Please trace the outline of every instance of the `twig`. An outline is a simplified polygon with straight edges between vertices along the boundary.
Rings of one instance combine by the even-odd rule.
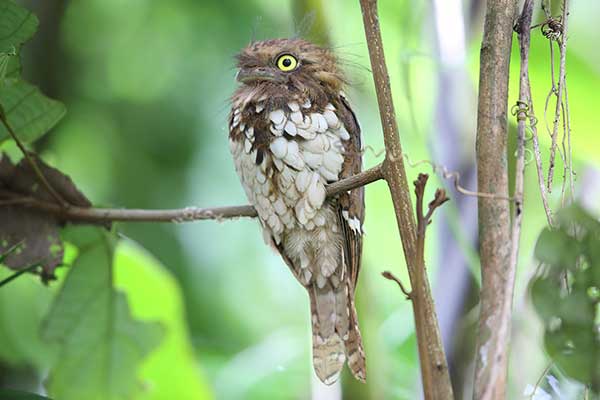
[[[533,12],[534,0],[525,0],[522,12],[515,29],[518,35],[520,50],[520,71],[519,94],[520,100],[516,111],[518,133],[517,140],[517,151],[515,171],[515,187],[514,192],[515,202],[512,221],[511,246],[510,271],[513,271],[511,276],[514,282],[514,273],[516,270],[518,259],[519,242],[523,215],[525,159],[525,140],[527,119],[530,118],[529,113],[532,109],[533,103],[530,97],[529,62],[530,34],[530,29]]]
[[[415,283],[416,287],[423,287],[427,279],[424,254],[425,254],[425,242],[427,226],[431,223],[431,218],[435,209],[444,203],[449,200],[443,189],[437,189],[433,200],[429,203],[427,213],[423,212],[424,197],[425,189],[428,179],[428,175],[421,173],[413,183],[415,187],[417,227],[416,258],[417,267],[415,274]],[[437,325],[437,318],[433,302],[425,302],[419,307],[418,311],[422,313],[422,318],[426,318],[427,315],[433,315]],[[436,339],[431,330],[425,330],[426,345],[429,350],[431,348],[436,349]],[[440,354],[434,354],[433,359],[436,360],[435,369],[447,369],[446,360],[444,356],[440,365]],[[413,303],[416,297],[412,297]],[[432,384],[436,385],[435,380]]]
[[[423,215],[423,210],[424,192],[429,176],[422,173],[418,175],[418,179],[414,181],[416,199],[417,231],[418,241],[422,241],[424,246],[425,232],[427,227],[431,222],[431,218],[435,209],[439,207],[449,199],[443,189],[437,189],[435,193],[434,198],[429,204],[427,213]]]
[[[482,284],[480,298],[480,314],[477,334],[475,376],[473,399],[482,400],[497,400],[506,398],[509,332],[505,327],[510,326],[512,295],[512,284],[510,266],[510,203],[506,201],[479,197],[478,202],[479,234]],[[517,2],[510,0],[487,0],[483,38],[481,47],[477,129],[477,168],[478,190],[508,197],[508,167],[506,159],[508,131],[507,127],[509,70],[514,21],[517,14]]]
[[[29,197],[22,197],[14,196],[4,200],[0,200],[0,207],[4,201],[12,206],[19,205],[40,210],[57,215],[62,221],[83,222],[113,222],[118,221],[141,222],[188,222],[202,220],[220,220],[244,217],[257,217],[256,209],[249,205],[211,208],[188,207],[180,209],[151,210],[141,209],[86,208],[73,206],[65,208],[51,202],[46,202]],[[327,186],[327,195],[332,196],[374,182],[383,178],[382,165],[380,164],[370,169]],[[8,194],[0,193],[0,198]]]
[[[549,205],[546,189],[544,174],[542,163],[537,126],[537,120],[535,116],[533,102],[530,101],[528,114],[530,119],[530,126],[532,133],[532,138],[533,150],[535,158],[538,182],[540,193],[548,224],[551,228],[554,225],[552,211]],[[531,85],[528,83],[528,98],[532,100],[531,91]]]
[[[469,197],[482,197],[494,199],[506,200],[513,201],[512,197],[501,196],[489,193],[468,190],[460,184],[461,177],[459,171],[449,171],[445,165],[435,163],[435,162],[425,159],[414,161],[411,160],[408,154],[404,153],[402,155],[408,166],[412,168],[415,168],[421,165],[425,164],[429,165],[434,173],[438,174],[443,179],[452,179],[453,186],[457,192]],[[363,153],[367,150],[371,151],[373,155],[377,158],[384,154],[385,150],[376,151],[370,146],[365,146]]]
[[[567,43],[568,21],[568,14],[569,0],[563,0],[563,10],[561,22],[562,26],[562,30],[559,41],[560,47],[560,54],[559,75],[558,86],[555,93],[557,98],[553,123],[552,138],[552,142],[550,154],[548,178],[547,186],[549,192],[551,192],[554,172],[555,159],[555,155],[557,148],[557,140],[563,95],[563,91],[566,84],[566,55]],[[552,47],[552,42],[549,43]]]
[[[403,293],[406,297],[406,299],[411,300],[412,298],[412,292],[406,289],[401,280],[392,273],[389,271],[384,271],[383,273],[382,271],[382,276],[387,279],[393,281],[397,283]]]
[[[388,71],[385,62],[376,0],[360,0],[364,26],[383,131],[386,156],[383,166],[383,175],[389,186],[412,289],[412,301],[414,310],[415,324],[425,399],[449,400],[453,398],[452,388],[430,288],[427,279],[417,284],[419,270],[425,271],[425,266],[417,258],[417,235],[409,188],[403,161],[403,154],[395,114]]]
[[[41,264],[38,262],[21,269],[1,281],[0,282],[0,288],[9,283],[12,281],[25,273],[32,271]]]
[[[521,14],[515,27],[518,36],[520,52],[520,65],[519,98],[514,113],[517,120],[517,146],[515,168],[514,205],[512,217],[510,251],[509,263],[502,290],[504,295],[500,304],[502,311],[502,317],[494,328],[508,346],[510,339],[511,320],[514,288],[520,244],[521,230],[523,218],[525,159],[525,139],[527,127],[527,120],[531,120],[529,113],[533,113],[533,102],[530,96],[529,62],[530,37],[534,0],[525,0]],[[491,376],[506,375],[506,371],[498,371],[498,368],[506,368],[506,364],[498,366],[492,361]],[[503,348],[497,347],[493,355],[497,356],[507,352],[508,347]]]
[[[574,182],[573,175],[574,175],[573,168],[573,162],[571,142],[571,136],[570,113],[568,91],[566,84],[565,85],[564,91],[565,95],[565,107],[564,118],[565,124],[565,134],[567,137],[567,149],[566,153],[568,157],[568,161],[569,181],[570,186],[571,202],[574,202],[573,197],[575,194]],[[566,76],[565,81],[566,83]]]
[[[412,162],[407,154],[403,154],[403,156],[409,166],[413,168],[423,164],[427,164],[432,168],[433,172],[439,174],[444,179],[452,179],[453,185],[456,191],[466,196],[513,201],[512,197],[477,191],[472,191],[467,189],[460,185],[460,173],[457,171],[449,171],[446,166],[435,163],[429,160],[421,160],[414,162]]]
[[[529,395],[529,400],[534,400],[535,395],[537,390],[540,386],[543,379],[548,373],[553,365],[553,364],[552,360],[544,370],[536,382],[532,392],[530,396]]]
[[[532,107],[532,100],[529,96],[530,91],[529,68],[530,28],[533,12],[534,0],[525,0],[522,12],[515,29],[518,35],[520,50],[520,71],[519,94],[520,99],[517,104],[516,114],[517,122],[517,149],[515,171],[515,184],[514,195],[515,201],[512,220],[511,245],[510,270],[512,273],[511,277],[514,283],[514,273],[516,270],[518,259],[519,242],[523,215],[525,159],[525,138],[527,126],[527,119],[530,118],[529,113]]]
[[[50,184],[42,172],[35,161],[31,156],[10,125],[5,114],[3,109],[0,106],[0,120],[24,156],[40,182],[61,207],[66,208],[70,206],[55,189]]]

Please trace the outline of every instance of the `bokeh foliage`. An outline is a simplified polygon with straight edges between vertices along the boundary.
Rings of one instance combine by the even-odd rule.
[[[534,307],[544,324],[544,342],[546,350],[557,365],[567,375],[590,386],[596,393],[600,391],[600,292],[600,222],[576,205],[562,211],[558,214],[559,229],[546,228],[538,239],[535,250],[535,256],[542,265],[538,276],[532,280],[531,295]]]
[[[50,368],[46,386],[50,396],[66,400],[86,398],[103,400],[164,398],[164,394],[175,392],[164,387],[177,381],[164,373],[173,357],[177,359],[183,377],[193,378],[191,384],[183,385],[179,391],[181,398],[206,398],[210,395],[191,365],[190,349],[174,308],[177,304],[177,293],[164,284],[156,291],[170,306],[169,313],[163,313],[165,328],[169,331],[170,343],[154,356],[145,368],[144,378],[153,377],[153,387],[143,387],[138,379],[140,364],[165,336],[163,327],[156,322],[143,322],[132,318],[125,293],[114,288],[116,247],[119,242],[116,232],[103,227],[63,228],[63,240],[72,251],[65,256],[64,264],[69,266],[69,271],[46,314],[43,310],[48,305],[30,300],[15,302],[28,286],[25,277],[15,282],[3,279],[0,292],[6,299],[2,325],[14,329],[3,329],[5,360],[17,364],[22,363]],[[19,49],[36,31],[39,22],[31,12],[10,0],[2,0],[0,4],[0,110],[3,127],[0,133],[0,142],[6,141],[10,128],[23,143],[30,143],[46,134],[65,114],[65,106],[47,97],[20,77]],[[22,230],[12,219],[19,218],[21,225],[37,222],[55,230],[58,220],[29,217],[30,211],[16,212],[9,209],[2,216],[2,247],[5,251],[0,260],[8,262],[13,253],[22,256],[34,251],[44,253],[33,245],[38,239],[55,235],[45,229],[30,230],[27,236],[20,238]],[[37,161],[51,184],[59,181],[69,191],[76,193],[71,181],[58,172]],[[139,260],[120,262],[125,264],[144,265],[147,275],[157,266],[147,257],[140,254]],[[33,188],[30,196],[37,197],[35,179],[21,172],[21,186]],[[13,174],[16,180],[19,166],[14,169],[3,153],[3,173]],[[30,393],[4,391],[3,398],[36,398]],[[31,311],[25,319],[19,315],[18,308]],[[47,254],[56,253],[49,240]],[[12,263],[13,270],[26,266]],[[45,280],[54,275],[51,271],[44,275]],[[11,189],[4,181],[2,189]],[[160,312],[160,305],[154,313]]]

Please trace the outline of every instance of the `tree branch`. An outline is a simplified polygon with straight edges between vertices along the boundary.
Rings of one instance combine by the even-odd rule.
[[[527,121],[533,111],[533,104],[530,93],[530,85],[528,65],[529,61],[530,35],[534,0],[525,0],[522,11],[515,28],[518,35],[520,51],[520,67],[519,98],[514,113],[517,119],[517,148],[515,170],[515,185],[513,197],[515,199],[512,218],[510,264],[507,286],[514,287],[515,274],[518,262],[519,246],[523,216],[525,163],[525,138],[527,126]],[[504,312],[509,315],[512,304],[512,295],[506,299],[504,306],[508,309]],[[501,326],[510,331],[510,318],[508,319],[509,327]],[[509,331],[505,334],[510,335]]]
[[[244,217],[256,217],[257,213],[251,205],[210,208],[187,207],[180,209],[150,210],[142,209],[85,208],[72,206],[64,208],[54,203],[41,201],[30,197],[20,197],[12,194],[0,192],[0,206],[14,206],[18,205],[35,209],[57,215],[62,221],[81,222],[113,222],[118,221],[141,222],[189,222],[201,220],[220,220]],[[327,186],[327,196],[332,196],[374,182],[383,178],[382,165],[380,164],[372,168],[358,174],[331,184]]]
[[[478,202],[479,234],[482,284],[480,299],[480,314],[476,350],[475,378],[473,400],[498,400],[506,398],[506,386],[508,351],[514,272],[510,269],[510,210],[509,201],[479,197]],[[509,69],[513,28],[518,4],[513,0],[487,0],[485,22],[481,49],[477,130],[477,162],[478,190],[508,197],[507,121]]]
[[[453,398],[452,389],[429,284],[427,279],[419,280],[419,274],[425,275],[424,261],[417,259],[417,235],[409,188],[403,161],[401,144],[394,109],[389,78],[384,55],[376,0],[360,0],[364,26],[378,102],[386,152],[386,156],[383,166],[383,175],[388,184],[394,207],[396,218],[412,288],[411,297],[414,310],[415,324],[425,398],[436,400],[448,400]]]
[[[558,88],[554,92],[556,96],[556,104],[554,117],[552,134],[551,136],[552,140],[549,165],[547,188],[548,192],[551,193],[553,180],[555,161],[555,156],[557,148],[557,143],[559,124],[562,109],[563,93],[566,89],[566,57],[569,7],[569,0],[563,0],[562,7],[563,7],[563,11],[560,25],[562,30],[559,40],[560,47],[560,55]],[[549,45],[552,47],[552,40]],[[566,118],[563,114],[563,119]]]

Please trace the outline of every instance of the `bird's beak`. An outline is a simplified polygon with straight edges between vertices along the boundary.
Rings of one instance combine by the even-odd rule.
[[[243,83],[250,83],[260,81],[277,81],[277,78],[271,70],[264,68],[257,67],[259,68],[243,68],[239,70],[236,76],[237,81]]]

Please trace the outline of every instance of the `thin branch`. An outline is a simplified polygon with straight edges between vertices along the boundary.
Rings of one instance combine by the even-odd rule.
[[[502,316],[499,326],[495,327],[500,337],[504,337],[504,342],[508,345],[510,339],[511,319],[514,288],[520,244],[521,230],[523,218],[524,193],[525,155],[525,139],[528,119],[532,120],[529,112],[533,113],[533,102],[530,96],[529,63],[529,57],[531,24],[533,12],[534,0],[525,0],[521,14],[515,27],[518,36],[520,52],[520,63],[519,100],[516,105],[514,114],[517,120],[517,146],[515,168],[514,204],[512,218],[510,252],[509,263],[505,278],[504,287],[505,294],[501,300]],[[498,370],[498,366],[492,365],[490,375],[505,374],[506,372]],[[499,352],[506,353],[508,348],[497,347],[495,355]],[[547,212],[547,216],[551,222],[550,216]],[[506,364],[499,367],[506,368]]]
[[[37,262],[18,270],[18,271],[11,275],[0,281],[0,287],[4,286],[25,273],[34,271],[35,269],[41,265],[39,262]]]
[[[507,284],[514,286],[515,271],[517,267],[520,235],[523,216],[525,160],[525,138],[527,126],[527,119],[530,118],[529,113],[532,108],[532,100],[530,97],[529,63],[530,33],[530,28],[532,19],[534,2],[533,0],[525,0],[522,12],[515,29],[518,35],[520,50],[520,65],[519,100],[516,107],[515,112],[517,120],[517,149],[515,169],[515,181],[514,196],[515,200],[512,219],[511,248],[509,275],[512,282]],[[508,305],[509,309],[512,304],[512,295]]]
[[[62,221],[83,222],[113,222],[118,221],[141,222],[189,222],[201,220],[222,220],[243,217],[257,217],[256,209],[249,205],[211,208],[188,207],[180,209],[151,210],[139,209],[84,208],[73,206],[64,208],[54,203],[41,201],[30,197],[13,197],[0,201],[0,207],[5,202],[12,206],[17,205],[32,208],[57,215]],[[331,196],[383,179],[382,165],[380,164],[370,169],[327,186],[327,196]],[[0,198],[7,195],[0,193]]]
[[[536,382],[533,388],[531,395],[529,396],[529,400],[533,400],[536,395],[537,390],[540,386],[542,381],[544,378],[548,373],[553,365],[553,361],[551,361],[544,370]]]
[[[9,134],[16,144],[22,153],[37,177],[37,178],[50,194],[63,208],[67,208],[69,205],[62,197],[52,186],[39,168],[35,160],[31,157],[29,153],[8,122],[7,118],[2,108],[0,108],[0,120]]]
[[[4,253],[0,254],[0,264],[4,263],[4,261],[7,257],[21,248],[25,241],[24,240],[20,240],[20,241],[14,244],[7,249]]]
[[[406,289],[401,280],[392,273],[389,271],[384,271],[383,273],[382,271],[382,276],[387,279],[393,281],[397,283],[400,289],[406,297],[407,301],[412,299],[412,292]]]
[[[504,196],[496,194],[469,190],[460,185],[460,173],[457,171],[449,171],[447,167],[444,165],[437,164],[429,160],[421,160],[414,162],[412,162],[407,154],[402,154],[409,167],[413,168],[423,164],[427,164],[432,168],[433,172],[439,174],[442,179],[452,179],[453,185],[456,191],[466,196],[486,198],[490,199],[507,200],[511,201],[514,199],[509,196]]]
[[[498,400],[506,398],[508,356],[512,295],[512,276],[515,271],[510,271],[510,205],[508,201],[495,200],[479,197],[478,201],[479,235],[482,283],[480,298],[480,315],[477,335],[475,377],[473,399],[480,400]],[[508,196],[508,164],[506,159],[508,131],[507,123],[509,70],[514,21],[517,15],[517,2],[510,0],[487,0],[486,12],[480,58],[480,68],[477,131],[477,166],[478,190],[502,196]]]
[[[568,93],[568,89],[566,85],[566,76],[565,79],[565,86],[564,90],[565,96],[565,110],[564,114],[565,130],[565,134],[567,137],[567,149],[566,153],[568,161],[569,181],[570,186],[571,202],[574,201],[573,197],[575,194],[573,164],[572,150],[571,141],[571,130],[570,113]]]
[[[428,175],[421,173],[413,183],[415,188],[416,202],[417,231],[416,246],[416,259],[417,267],[415,273],[415,287],[423,287],[427,281],[427,275],[425,265],[425,243],[427,226],[431,223],[431,218],[435,210],[444,203],[449,200],[446,196],[444,189],[437,189],[433,200],[429,203],[427,213],[423,212],[424,197],[425,189],[428,179]],[[427,328],[424,332],[426,341],[425,345],[428,350],[435,353],[428,356],[435,362],[434,369],[447,370],[447,363],[441,343],[435,343],[442,338],[435,338],[435,331]],[[434,306],[433,301],[424,301],[417,310],[423,315],[419,316],[425,320],[429,314],[433,316],[437,327],[437,318]],[[452,396],[452,389],[442,389],[450,392],[445,394],[434,388],[438,384],[433,376],[433,380],[434,390],[437,396]],[[422,293],[417,292],[417,297],[411,296],[413,303],[419,300],[418,296]],[[449,397],[435,397],[439,399]],[[426,395],[427,399],[431,398]]]
[[[535,116],[533,102],[530,101],[528,114],[530,121],[530,126],[532,134],[532,141],[537,173],[538,183],[540,189],[540,193],[547,221],[549,226],[554,226],[552,211],[549,205],[548,197],[546,189],[544,173],[541,156],[537,126],[538,119]],[[528,83],[528,98],[532,100],[531,89],[531,85]]]
[[[425,398],[436,400],[451,400],[453,396],[447,365],[428,279],[418,282],[418,274],[425,270],[424,263],[417,258],[417,234],[407,178],[403,160],[403,154],[394,109],[389,78],[384,55],[376,0],[360,0],[364,26],[383,131],[386,156],[383,166],[384,177],[388,184],[394,207],[398,227],[411,283],[417,340]]]
[[[551,192],[554,173],[555,159],[555,155],[557,148],[557,141],[563,94],[566,83],[566,60],[567,40],[569,8],[569,0],[563,0],[563,11],[561,20],[562,30],[559,41],[560,47],[560,54],[559,75],[558,86],[556,92],[556,104],[551,139],[552,137],[552,142],[550,154],[548,178],[547,187],[549,192]],[[552,42],[549,43],[552,47]]]
[[[449,199],[443,189],[437,189],[433,200],[429,204],[427,213],[423,213],[424,192],[429,176],[426,174],[420,173],[418,179],[413,182],[415,187],[416,200],[417,230],[417,240],[423,243],[418,243],[418,246],[424,247],[425,232],[427,227],[431,222],[431,218],[435,210],[436,209],[449,200]]]

